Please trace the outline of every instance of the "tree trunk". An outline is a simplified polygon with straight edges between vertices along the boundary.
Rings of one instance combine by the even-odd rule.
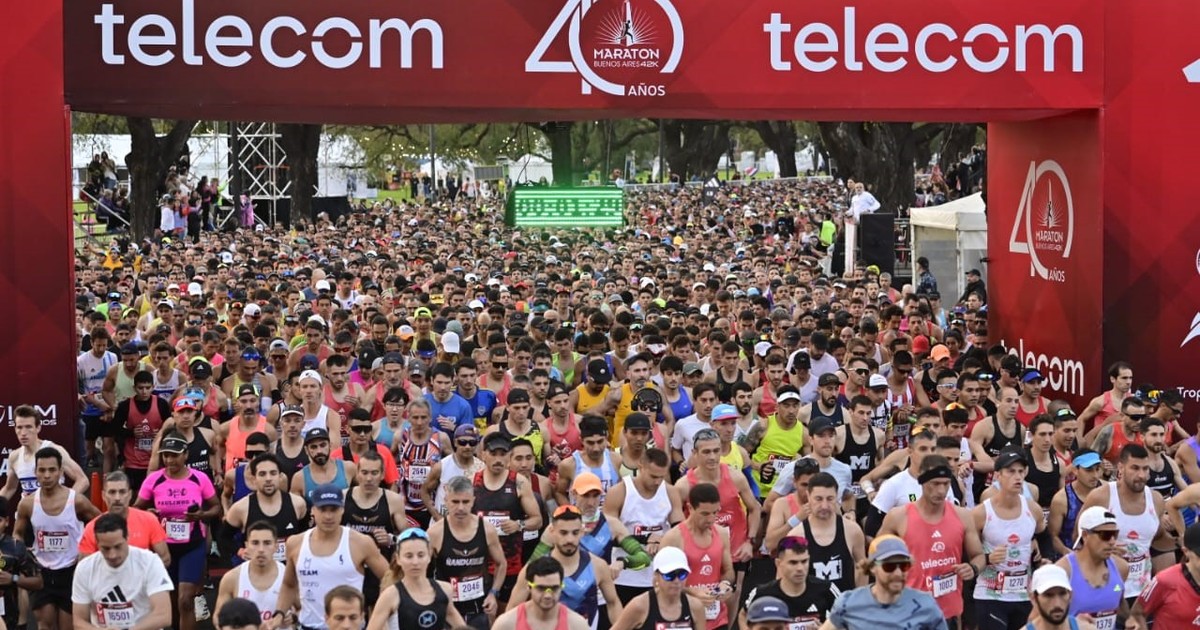
[[[881,212],[899,213],[911,206],[914,194],[914,162],[919,146],[926,144],[947,126],[940,124],[926,124],[915,126],[911,123],[824,123],[819,124],[823,142],[838,169],[834,176],[862,181],[882,205]]]
[[[665,132],[665,158],[673,175],[677,175],[682,183],[694,177],[706,177],[714,174],[721,156],[728,152],[730,146],[729,129],[733,123],[725,121],[669,120],[662,120]]]
[[[169,167],[175,163],[190,136],[195,121],[174,121],[170,130],[165,136],[157,136],[152,118],[127,117],[126,122],[131,138],[131,151],[125,157],[126,164],[130,171],[130,218],[132,237],[139,241],[152,235],[159,224],[160,208],[158,189],[167,177]]]
[[[542,123],[530,123],[530,125],[544,133],[550,145],[551,153],[552,171],[554,180],[553,185],[566,187],[574,185],[574,162],[572,129],[575,123],[570,121],[550,121]]]
[[[311,222],[316,220],[312,202],[318,183],[318,163],[322,126],[318,124],[279,124],[278,128],[280,135],[280,143],[285,153],[285,162],[288,167],[291,205],[290,216],[293,222],[302,217]]]
[[[790,121],[758,121],[753,124],[756,131],[764,143],[776,154],[779,170],[779,177],[790,178],[797,177],[798,173],[795,155],[797,150],[798,136],[795,124]]]

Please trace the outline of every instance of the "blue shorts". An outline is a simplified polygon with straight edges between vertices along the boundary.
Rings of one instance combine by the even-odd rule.
[[[206,573],[207,548],[202,539],[199,544],[191,543],[179,545],[168,545],[171,561],[167,571],[173,583],[177,585],[184,583],[200,585],[205,583]]]

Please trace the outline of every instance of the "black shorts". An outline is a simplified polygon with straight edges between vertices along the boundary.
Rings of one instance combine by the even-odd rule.
[[[499,593],[496,597],[498,603],[505,603],[509,601],[517,580],[518,575],[507,575],[502,585],[499,589]]]
[[[73,607],[71,599],[75,566],[62,569],[55,570],[42,568],[43,586],[41,590],[30,592],[31,607],[36,610],[46,606],[54,606],[61,611],[70,613]]]
[[[81,416],[85,426],[85,439],[89,441],[93,441],[97,438],[115,438],[118,433],[118,427],[115,422],[110,421],[106,422],[101,420],[102,416],[88,415]]]
[[[419,528],[426,531],[429,529],[431,522],[431,513],[427,510],[412,510],[410,509],[405,511],[410,526]]]

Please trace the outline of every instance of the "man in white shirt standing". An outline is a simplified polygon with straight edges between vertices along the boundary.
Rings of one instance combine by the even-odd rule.
[[[172,582],[159,556],[153,552],[129,546],[127,524],[122,517],[110,513],[100,516],[95,523],[94,530],[99,553],[93,554],[80,561],[75,572],[71,597],[74,629],[79,630],[99,630],[103,628],[128,628],[134,630],[158,630],[170,626]]]
[[[854,269],[856,260],[857,226],[863,214],[871,214],[879,210],[881,205],[878,201],[870,192],[866,191],[862,183],[853,183],[850,191],[851,195],[850,207],[845,220],[845,269],[848,273]]]

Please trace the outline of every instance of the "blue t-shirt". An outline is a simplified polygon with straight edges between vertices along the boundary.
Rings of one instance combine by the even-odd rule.
[[[906,587],[895,603],[885,605],[878,602],[872,593],[869,585],[845,593],[835,603],[827,619],[839,630],[846,630],[864,628],[887,628],[897,630],[947,630],[947,625],[940,609],[933,597],[928,593]]]
[[[488,426],[492,414],[498,403],[497,395],[492,391],[481,387],[476,389],[476,393],[470,398],[464,398],[468,404],[478,429],[482,431]],[[461,396],[457,391],[456,395]]]
[[[436,400],[431,393],[426,393],[425,398],[431,406],[432,427],[441,429],[439,418],[444,416],[455,419],[455,426],[474,425],[474,417],[472,407],[466,400],[456,393],[452,393],[450,399],[443,403]],[[442,430],[452,437],[454,432]]]

